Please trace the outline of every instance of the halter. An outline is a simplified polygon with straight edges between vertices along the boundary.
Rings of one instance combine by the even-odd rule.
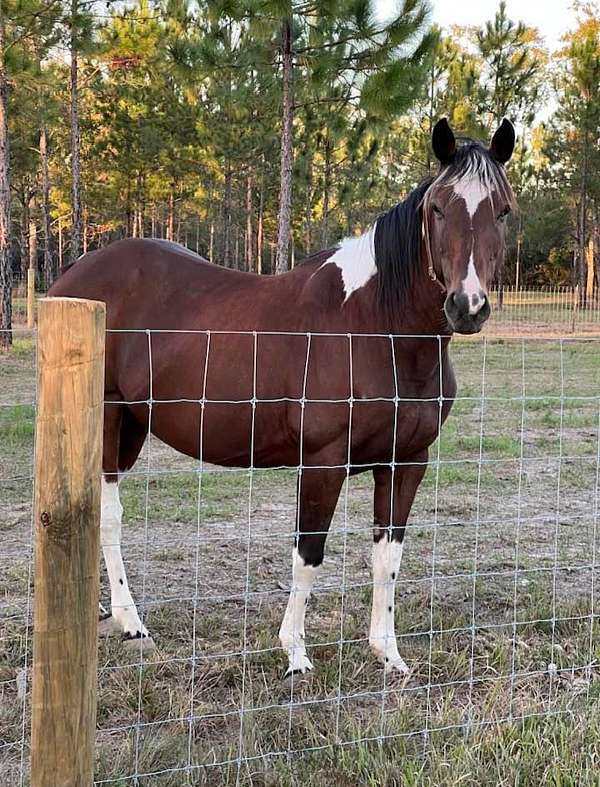
[[[429,232],[429,226],[428,215],[426,212],[423,219],[422,225],[427,257],[429,278],[440,287],[441,291],[445,293],[447,289],[444,283],[440,280],[435,272]]]

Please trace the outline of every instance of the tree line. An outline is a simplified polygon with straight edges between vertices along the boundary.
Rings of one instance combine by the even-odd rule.
[[[210,0],[0,0],[0,329],[11,328],[11,282],[33,266],[47,286],[63,266],[85,252],[122,237],[158,236],[180,242],[219,264],[260,273],[280,273],[300,259],[362,229],[435,168],[428,141],[436,118],[447,115],[457,134],[485,139],[504,116],[510,117],[518,128],[518,145],[509,172],[521,208],[512,220],[504,280],[513,284],[578,284],[582,306],[599,288],[600,215],[600,12],[597,1],[577,3],[577,24],[551,53],[536,30],[508,16],[504,2],[483,27],[440,29],[432,25],[426,0],[396,0],[392,14],[382,19],[373,0]]]

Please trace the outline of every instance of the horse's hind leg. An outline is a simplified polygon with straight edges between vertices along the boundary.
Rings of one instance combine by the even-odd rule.
[[[304,624],[306,607],[318,568],[323,561],[324,549],[327,534],[345,475],[344,471],[339,469],[323,470],[312,470],[304,467],[299,486],[298,513],[298,529],[293,554],[293,573],[292,586],[288,603],[279,634],[282,646],[288,654],[289,664],[286,675],[305,672],[312,669],[312,664],[306,653]]]
[[[101,543],[111,590],[111,616],[102,624],[105,629],[112,627],[120,631],[126,641],[144,639],[144,645],[150,645],[151,641],[147,629],[143,626],[129,589],[121,552],[122,507],[119,496],[119,474],[129,469],[134,463],[142,447],[146,434],[144,427],[140,426],[118,401],[105,404],[102,494],[101,511]]]
[[[426,470],[427,451],[411,458],[415,463],[396,467],[394,472],[389,468],[378,467],[374,472],[375,485],[374,500],[373,589],[372,608],[369,643],[373,652],[384,665],[386,671],[395,671],[406,674],[410,671],[399,653],[395,632],[394,606],[396,581],[401,563],[405,528],[416,492]]]

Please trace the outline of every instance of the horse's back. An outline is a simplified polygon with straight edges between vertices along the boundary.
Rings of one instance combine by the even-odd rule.
[[[116,325],[114,310],[121,301],[127,301],[129,308],[142,299],[147,305],[157,299],[163,302],[165,297],[178,291],[191,293],[214,283],[222,276],[224,269],[217,267],[195,253],[176,243],[159,239],[124,239],[84,255],[65,269],[48,294],[52,296],[81,297],[104,301],[107,305],[108,322],[112,327],[127,328],[126,324]]]

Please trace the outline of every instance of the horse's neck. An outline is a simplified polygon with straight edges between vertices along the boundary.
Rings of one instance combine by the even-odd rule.
[[[439,286],[425,274],[417,277],[410,293],[399,299],[397,308],[387,308],[383,305],[378,289],[377,276],[369,284],[353,295],[354,300],[350,315],[352,325],[348,326],[349,332],[366,333],[377,333],[420,336],[449,336],[450,332],[443,308],[445,295]]]

